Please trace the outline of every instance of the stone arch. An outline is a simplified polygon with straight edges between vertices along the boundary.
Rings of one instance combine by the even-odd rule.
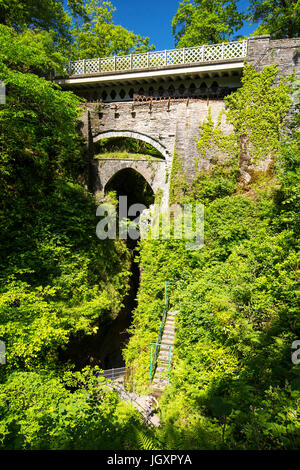
[[[93,191],[101,197],[104,195],[105,189],[110,180],[119,172],[124,169],[130,169],[134,170],[144,178],[152,190],[155,195],[159,189],[162,191],[162,203],[164,206],[167,204],[168,198],[169,185],[166,176],[166,161],[163,159],[154,161],[121,159],[94,159],[91,163],[91,174],[93,174]]]
[[[111,131],[105,131],[100,133],[93,138],[93,142],[95,143],[102,139],[107,138],[122,137],[126,137],[133,138],[147,143],[151,145],[155,148],[162,154],[166,160],[168,156],[168,152],[164,146],[160,142],[153,138],[142,133],[133,131],[120,131],[122,130],[115,131],[109,130]]]
[[[102,186],[104,190],[114,176],[118,173],[125,169],[131,169],[135,171],[141,175],[147,182],[151,188],[155,192],[157,189],[157,187],[155,179],[157,170],[161,170],[161,166],[164,165],[164,161],[157,163],[153,162],[150,168],[148,161],[120,160],[109,160],[105,161],[99,162],[101,166],[102,170]]]
[[[148,206],[154,202],[155,194],[153,182],[153,179],[149,178],[149,174],[143,171],[143,168],[131,166],[122,166],[119,169],[115,168],[115,172],[108,178],[103,189],[104,193],[110,189],[117,190],[117,194],[126,195],[128,196],[128,205],[138,202]]]

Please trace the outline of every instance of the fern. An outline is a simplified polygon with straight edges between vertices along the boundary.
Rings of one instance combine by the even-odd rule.
[[[186,438],[179,433],[178,430],[175,430],[174,427],[169,424],[168,424],[166,428],[165,437],[165,443],[164,448],[167,450],[184,450],[188,448],[188,446]]]
[[[154,440],[152,437],[148,436],[143,432],[139,430],[135,429],[136,434],[136,438],[139,450],[155,450],[155,447]]]

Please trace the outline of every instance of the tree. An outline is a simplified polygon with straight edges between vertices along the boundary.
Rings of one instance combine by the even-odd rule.
[[[95,333],[98,319],[112,310],[117,313],[125,293],[123,288],[129,275],[129,253],[120,242],[99,244],[95,234],[96,219],[94,198],[81,185],[86,167],[83,142],[77,131],[81,100],[71,92],[63,91],[55,84],[41,76],[49,69],[56,69],[60,66],[62,58],[51,46],[52,32],[25,30],[19,33],[9,26],[0,25],[0,78],[6,85],[6,104],[0,106],[0,184],[1,190],[0,219],[0,337],[7,345],[7,366],[0,368],[0,378],[17,368],[36,369],[42,364],[56,364],[57,349],[65,345],[70,332],[75,329],[91,334]],[[117,243],[122,253],[119,258],[115,249]]]
[[[179,5],[178,11],[172,21],[172,32],[175,37],[175,43],[176,47],[183,47],[196,46],[207,43],[216,43],[224,41],[230,37],[241,28],[243,24],[244,14],[238,11],[237,7],[236,0],[183,0]]]
[[[110,56],[116,54],[127,54],[131,52],[144,52],[155,48],[149,45],[149,38],[138,35],[126,29],[120,25],[115,25],[113,21],[113,14],[116,9],[111,2],[104,1],[100,3],[96,0],[91,0],[86,7],[86,16],[92,19],[82,23],[78,20],[72,32],[74,40],[72,51],[73,58],[81,59],[86,58]]]
[[[36,33],[41,32],[50,34],[52,38],[51,48],[47,48],[50,55],[55,49],[69,58],[83,58],[105,56],[116,54],[126,54],[131,51],[142,52],[155,48],[149,45],[149,39],[126,29],[120,25],[115,25],[113,21],[113,14],[116,9],[111,2],[96,0],[69,0],[65,2],[61,0],[44,0],[40,3],[33,0],[0,0],[0,24],[8,26],[20,33],[30,30]]]
[[[63,36],[67,36],[69,32],[69,28],[71,23],[71,16],[75,17],[79,17],[87,20],[86,11],[84,4],[84,0],[68,0],[67,5],[67,9],[65,9],[63,0],[44,0],[41,2],[33,0],[0,0],[0,23],[5,25],[14,27],[16,30],[21,31],[28,27],[32,29],[42,29],[48,31],[52,30]]]
[[[250,18],[255,22],[261,22],[254,34],[270,34],[272,38],[299,37],[300,33],[300,4],[299,0],[289,0],[291,1],[283,0],[250,0],[250,4],[249,8],[250,14],[248,18]]]

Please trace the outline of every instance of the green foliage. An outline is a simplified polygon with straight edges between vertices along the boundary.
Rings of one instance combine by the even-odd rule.
[[[61,0],[45,0],[41,3],[27,0],[21,2],[17,0],[1,0],[0,5],[0,24],[14,28],[18,33],[22,31],[27,36],[49,37],[48,42],[52,41],[52,49],[48,48],[49,56],[54,53],[63,54],[65,58],[64,63],[71,59],[77,59],[93,57],[103,57],[115,54],[126,54],[130,52],[145,52],[154,48],[149,42],[149,38],[129,31],[120,25],[115,25],[113,21],[113,15],[116,9],[111,2],[95,0],[70,0],[66,3]],[[55,70],[62,72],[62,68]]]
[[[279,39],[287,37],[291,38],[295,37],[299,37],[300,25],[300,6],[298,1],[294,0],[287,2],[280,0],[250,0],[250,4],[249,9],[250,13],[247,18],[254,22],[260,24],[254,33],[255,35],[270,34],[272,39]]]
[[[300,102],[299,98],[300,94],[300,84],[299,80],[294,83],[295,86],[293,94],[294,110],[289,121],[289,129],[284,132],[282,140],[280,144],[280,150],[276,164],[276,172],[281,184],[276,193],[276,198],[278,205],[278,211],[280,215],[278,219],[278,224],[283,228],[294,229],[295,236],[299,237],[299,231],[300,223],[299,218],[300,210],[299,206],[300,184],[300,133],[299,129],[300,121]]]
[[[179,3],[178,10],[172,21],[172,32],[175,38],[175,43],[176,47],[187,47],[198,46],[203,44],[214,43],[225,41],[242,27],[245,14],[238,11],[236,0],[184,0]]]
[[[139,154],[160,157],[162,158],[162,156],[157,149],[152,146],[152,145],[140,140],[132,138],[124,138],[117,137],[115,138],[105,138],[100,140],[96,145],[96,153],[100,153],[103,154],[116,152],[121,153],[135,154]]]
[[[188,189],[181,159],[175,152],[173,160],[170,188],[170,202],[179,202],[182,195],[190,201],[196,199],[204,203],[210,202],[217,197],[229,195],[235,193],[237,179],[241,176],[240,168],[246,157],[249,166],[252,165],[252,182],[259,177],[259,165],[269,158],[274,162],[281,147],[287,153],[293,154],[295,161],[298,161],[298,144],[295,138],[289,147],[282,143],[282,133],[288,111],[291,105],[291,100],[290,96],[291,86],[287,84],[288,79],[280,79],[276,85],[277,66],[265,67],[262,72],[256,72],[253,66],[245,65],[242,81],[243,86],[225,98],[226,107],[219,115],[217,123],[212,121],[211,108],[209,108],[207,117],[200,126],[199,138],[196,138],[197,152],[195,159],[195,171],[196,175]],[[225,120],[232,125],[233,133],[225,134],[222,129],[222,125]],[[273,168],[270,164],[268,177],[273,176]],[[209,169],[203,170],[203,163],[209,163]]]
[[[222,116],[226,115],[225,111],[221,112],[217,123],[213,122],[211,114],[211,107],[209,109],[207,118],[200,127],[200,136],[196,140],[198,153],[195,159],[195,169],[196,175],[193,180],[190,189],[188,193],[191,198],[196,198],[204,203],[209,202],[215,198],[220,197],[234,193],[236,189],[236,183],[238,172],[238,148],[236,136],[234,133],[227,135],[224,134],[221,127],[222,121]],[[200,161],[207,160],[210,164],[210,170],[198,170]]]
[[[145,52],[155,48],[149,44],[149,38],[138,35],[130,31],[119,25],[115,25],[113,21],[113,14],[116,9],[111,2],[104,1],[99,3],[97,0],[91,0],[86,7],[86,12],[89,19],[83,23],[79,20],[72,32],[74,42],[72,46],[72,52],[73,58],[78,59],[111,56],[115,54],[122,55],[132,52]]]
[[[256,72],[254,66],[250,65],[246,65],[243,72],[242,83],[242,87],[225,98],[225,102],[227,109],[227,119],[234,127],[234,132],[239,143],[245,136],[250,155],[255,162],[266,158],[266,156],[272,156],[278,151],[281,132],[287,112],[291,105],[291,100],[289,95],[290,89],[287,78],[281,78],[276,86],[274,86],[277,73],[277,66],[269,66],[264,68],[262,72]]]
[[[142,450],[155,450],[155,445],[153,437],[146,434],[143,431],[136,429],[136,439],[138,446],[139,449]]]
[[[190,432],[190,448],[220,448],[224,446],[232,448],[256,448],[255,438],[259,439],[260,448],[294,448],[293,438],[298,442],[298,425],[295,418],[288,429],[280,431],[280,439],[274,435],[271,423],[281,423],[279,400],[284,400],[286,408],[291,410],[291,416],[297,416],[298,395],[287,388],[285,392],[281,392],[285,380],[293,381],[293,366],[290,359],[292,341],[299,336],[300,329],[296,293],[297,286],[296,271],[297,267],[296,242],[291,231],[276,232],[273,227],[276,220],[276,206],[269,192],[260,192],[255,201],[242,195],[221,197],[206,205],[205,220],[205,246],[201,251],[191,252],[185,251],[183,243],[171,241],[158,243],[143,242],[141,247],[142,283],[138,297],[139,305],[135,315],[133,334],[126,352],[126,363],[133,368],[135,380],[146,385],[149,371],[149,343],[156,340],[162,309],[162,288],[164,279],[181,279],[183,283],[182,293],[173,294],[172,304],[178,305],[180,295],[181,312],[178,318],[174,368],[170,387],[161,405],[163,425],[181,429],[184,434]],[[276,386],[280,391],[275,397],[273,408],[266,405],[267,415],[264,426],[255,427],[255,420],[246,426],[252,431],[244,436],[245,423],[249,421],[249,406],[259,409],[262,401],[267,399],[267,391]],[[263,411],[258,411],[263,422]]]
[[[0,447],[4,449],[224,449],[299,449],[299,368],[290,362],[291,342],[300,336],[297,291],[297,269],[299,210],[297,194],[299,183],[299,116],[290,117],[290,131],[283,133],[284,118],[290,103],[287,85],[282,81],[274,87],[276,70],[270,66],[261,74],[246,66],[242,89],[227,98],[228,118],[233,125],[236,137],[223,135],[218,124],[213,126],[210,114],[203,124],[198,142],[199,158],[213,160],[211,172],[199,172],[188,194],[181,156],[174,154],[170,192],[171,202],[205,202],[205,248],[187,252],[184,240],[144,240],[138,245],[141,281],[129,345],[123,353],[138,389],[146,391],[149,381],[149,344],[156,340],[164,304],[163,281],[180,279],[182,290],[173,285],[169,291],[171,307],[180,307],[171,384],[160,403],[162,428],[155,430],[143,426],[136,408],[121,401],[91,368],[75,372],[72,363],[60,361],[61,353],[74,337],[92,336],[119,313],[129,288],[130,266],[129,250],[123,241],[99,242],[96,237],[95,199],[85,188],[85,147],[77,130],[81,100],[48,81],[49,71],[62,70],[66,55],[71,51],[74,58],[149,50],[149,40],[112,23],[114,8],[110,2],[70,0],[68,14],[61,1],[34,2],[9,0],[0,4],[0,78],[7,86],[7,104],[0,108],[0,176],[1,192],[0,215],[0,337],[7,346],[7,364],[0,369]],[[178,46],[219,41],[240,28],[243,15],[238,13],[235,2],[202,2],[181,2],[173,24]],[[244,194],[237,190],[236,181],[238,148],[243,135],[247,137],[253,159],[260,159],[271,153],[279,155],[275,163],[277,180],[273,185]],[[152,201],[144,180],[137,183],[141,194]],[[123,177],[116,180],[122,190]],[[145,146],[145,155],[154,151]],[[296,100],[294,113],[300,108]],[[108,197],[115,200],[116,191]]]
[[[196,198],[204,204],[206,204],[219,197],[225,197],[223,196],[234,194],[236,190],[236,184],[238,173],[237,165],[231,161],[224,164],[218,164],[208,171],[203,170],[198,172],[192,182],[187,201],[193,200]]]
[[[174,204],[180,201],[183,193],[187,187],[187,178],[186,173],[184,170],[182,157],[175,148],[172,161],[172,167],[170,176],[169,199],[169,204]]]
[[[28,28],[21,33],[18,33],[13,29],[4,25],[0,24],[0,43],[1,47],[0,51],[1,65],[2,63],[1,71],[5,70],[5,66],[19,72],[28,73],[34,73],[38,75],[48,76],[51,71],[57,70],[62,70],[64,64],[66,60],[61,51],[56,49],[55,44],[54,32],[28,30]]]
[[[24,22],[10,14],[6,24],[14,23],[15,30],[6,25],[0,25],[0,79],[6,83],[7,103],[0,110],[0,182],[1,186],[0,225],[1,240],[0,259],[0,338],[6,345],[7,363],[0,368],[0,447],[6,449],[93,449],[134,447],[136,444],[133,429],[141,426],[138,412],[131,406],[119,402],[117,395],[109,390],[91,371],[71,372],[73,366],[68,360],[61,362],[61,354],[75,336],[93,335],[119,313],[128,289],[130,261],[129,251],[123,241],[99,241],[96,237],[96,207],[93,195],[89,194],[84,185],[86,169],[85,146],[77,130],[81,100],[70,92],[65,92],[45,78],[50,70],[61,70],[65,60],[63,53],[57,49],[57,38],[53,31],[37,30],[35,22],[31,17],[31,30],[25,28],[28,20],[24,5]],[[72,2],[73,6],[80,9],[81,2]],[[59,7],[60,2],[51,2],[53,8]],[[49,5],[45,4],[45,14]]]
[[[140,433],[141,425],[138,411],[132,406],[119,402],[118,395],[107,387],[102,378],[97,378],[88,367],[81,372],[67,373],[61,378],[53,377],[46,377],[33,372],[27,373],[21,372],[11,374],[7,382],[0,386],[0,449],[16,449],[69,449],[96,450],[107,449],[115,450],[135,446],[135,430]]]
[[[199,139],[196,139],[198,154],[196,158],[196,172],[197,170],[199,158],[204,159],[210,159],[212,164],[221,164],[222,160],[232,160],[232,156],[237,153],[236,144],[236,139],[235,134],[225,135],[222,131],[222,116],[227,114],[223,110],[219,115],[217,123],[214,123],[211,114],[211,107],[209,107],[207,119],[202,124],[200,127],[200,135]]]
[[[269,68],[259,75],[247,67],[243,87],[228,98],[228,114],[237,132],[237,140],[224,137],[218,126],[213,126],[210,117],[202,125],[198,147],[201,158],[217,155],[210,171],[198,173],[189,192],[179,202],[205,202],[205,245],[201,250],[187,251],[182,240],[142,241],[140,247],[140,260],[142,275],[130,341],[125,353],[126,361],[141,389],[149,384],[149,369],[150,343],[156,340],[163,308],[163,280],[180,280],[182,289],[170,293],[170,306],[179,308],[171,381],[160,402],[162,428],[157,433],[162,448],[215,449],[298,449],[300,444],[299,411],[299,367],[291,363],[291,344],[300,337],[299,305],[297,292],[299,204],[297,189],[299,182],[299,116],[298,85],[295,86],[294,103],[287,122],[285,117],[290,101],[285,83],[273,86],[276,69]],[[266,175],[260,186],[253,185],[251,191],[243,192],[238,188],[236,159],[239,148],[238,140],[243,132],[258,146],[253,146],[259,157],[264,156],[258,144],[260,142],[265,152],[274,152],[277,180],[270,181]],[[228,156],[229,166],[215,162],[224,154]],[[257,120],[251,110],[250,102],[256,110]],[[283,133],[283,121],[290,123]],[[261,124],[262,108],[266,117]]]
[[[18,31],[26,29],[26,27],[33,29],[39,29],[47,31],[54,31],[59,35],[68,36],[69,28],[71,22],[71,18],[64,7],[63,1],[59,0],[45,0],[42,2],[35,2],[31,0],[22,0],[22,3],[18,0],[1,0],[0,5],[0,23],[13,27]],[[75,16],[86,18],[84,4],[84,0],[68,0],[68,4],[69,12]]]
[[[80,114],[80,99],[70,92],[65,92],[42,76],[46,70],[62,63],[61,55],[55,52],[50,33],[25,30],[18,34],[8,26],[0,25],[0,79],[6,83],[7,102],[0,110],[0,179],[2,195],[0,209],[1,242],[0,257],[0,331],[1,339],[6,342],[8,362],[0,371],[2,380],[13,370],[59,370],[61,366],[58,361],[59,351],[67,345],[71,335],[96,333],[102,322],[117,315],[128,289],[129,269],[129,253],[124,243],[110,241],[99,243],[94,232],[97,223],[94,197],[86,191],[83,184],[86,170],[85,148],[76,128]]]

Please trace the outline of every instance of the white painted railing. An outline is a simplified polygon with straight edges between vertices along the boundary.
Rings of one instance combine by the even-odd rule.
[[[103,58],[77,60],[69,62],[67,69],[68,75],[75,75],[108,72],[137,70],[138,69],[158,68],[167,66],[215,61],[215,60],[243,58],[247,56],[247,40],[242,41],[228,42],[210,45],[161,51],[155,51],[144,53],[119,56],[114,56]]]

